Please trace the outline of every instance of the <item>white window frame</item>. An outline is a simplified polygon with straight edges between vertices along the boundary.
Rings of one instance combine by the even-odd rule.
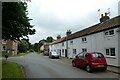
[[[73,40],[71,40],[70,43],[70,45],[73,45]]]
[[[86,37],[82,37],[81,39],[83,43],[86,43],[87,42],[87,38]]]
[[[82,52],[87,52],[87,48],[82,48]]]
[[[109,30],[108,30],[104,32],[104,36],[107,37],[111,37],[115,35],[115,30],[113,29]],[[110,31],[114,31],[113,34],[110,34]],[[106,33],[107,33],[107,34],[106,35]]]
[[[73,49],[73,54],[77,54],[77,50],[75,49]]]
[[[62,42],[62,46],[64,46],[64,42]]]
[[[115,58],[116,57],[116,48],[110,47],[112,48],[107,48],[105,49],[105,53],[106,57],[111,57]],[[114,53],[115,52],[114,54],[115,56],[111,56],[112,52],[111,54],[111,49],[115,49]],[[106,52],[108,52],[106,50],[109,50],[108,53],[109,51],[108,56]]]

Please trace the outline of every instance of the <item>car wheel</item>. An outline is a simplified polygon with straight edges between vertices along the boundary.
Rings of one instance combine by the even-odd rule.
[[[104,68],[103,71],[106,71],[107,69],[108,68]]]
[[[87,72],[92,72],[92,70],[90,66],[88,65],[86,65],[86,68]]]
[[[51,58],[52,59],[53,59],[52,55]]]
[[[75,67],[76,67],[76,65],[74,61],[72,61],[72,66]]]

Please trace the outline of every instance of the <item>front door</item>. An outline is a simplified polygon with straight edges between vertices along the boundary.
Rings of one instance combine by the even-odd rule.
[[[65,49],[65,57],[69,57],[67,55],[67,49]]]

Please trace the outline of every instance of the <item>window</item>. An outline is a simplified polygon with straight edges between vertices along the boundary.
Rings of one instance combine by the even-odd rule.
[[[109,35],[113,35],[114,34],[114,30],[110,30],[109,33]]]
[[[81,53],[77,55],[80,59],[81,58],[83,57],[83,53]]]
[[[109,55],[109,49],[106,49],[106,55]]]
[[[92,57],[95,58],[103,58],[104,57],[103,54],[100,53],[99,53],[92,54]]]
[[[64,42],[63,41],[62,46],[64,46]]]
[[[73,54],[76,54],[76,49],[73,49]]]
[[[115,48],[110,48],[111,56],[115,56]]]
[[[87,41],[86,37],[83,37],[82,40],[82,42],[87,42]]]
[[[3,46],[3,50],[5,50],[5,46]]]
[[[105,35],[108,35],[108,32],[105,32]]]
[[[87,50],[88,49],[84,48],[83,47],[82,52],[87,52]]]
[[[70,45],[73,45],[73,41],[70,41]]]
[[[115,56],[115,48],[110,48],[106,49],[106,55],[109,56]]]
[[[111,30],[104,32],[105,36],[115,35],[114,34],[114,30]]]

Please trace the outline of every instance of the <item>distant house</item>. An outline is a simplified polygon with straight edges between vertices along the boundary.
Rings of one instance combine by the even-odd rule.
[[[65,38],[66,37],[61,37],[63,38],[60,38],[52,42],[49,47],[51,52],[53,51],[57,51],[55,52],[59,53],[59,55],[63,57],[67,57],[66,47],[66,43],[64,42]]]
[[[40,48],[40,51],[44,51],[44,46],[43,44]]]
[[[13,55],[17,54],[18,44],[19,43],[15,40],[9,40],[11,39],[7,40],[1,40],[2,46],[1,44],[2,48],[1,49],[4,56],[4,53],[9,53],[9,55]]]
[[[69,35],[69,36],[60,39],[53,42],[50,46],[50,50],[55,50],[59,52],[61,56],[66,57],[65,55],[67,55],[68,58],[74,58],[75,56],[76,55],[81,52],[89,52],[87,51],[93,52],[95,51],[103,53],[106,58],[108,65],[110,65],[120,67],[120,64],[118,64],[118,60],[119,60],[118,56],[120,56],[120,16],[117,16],[111,19],[110,19],[105,16],[102,16],[107,20],[101,20],[101,22],[95,25],[91,26],[87,28],[74,33]]]
[[[44,43],[43,46],[44,52],[49,52],[49,47],[50,43]]]

